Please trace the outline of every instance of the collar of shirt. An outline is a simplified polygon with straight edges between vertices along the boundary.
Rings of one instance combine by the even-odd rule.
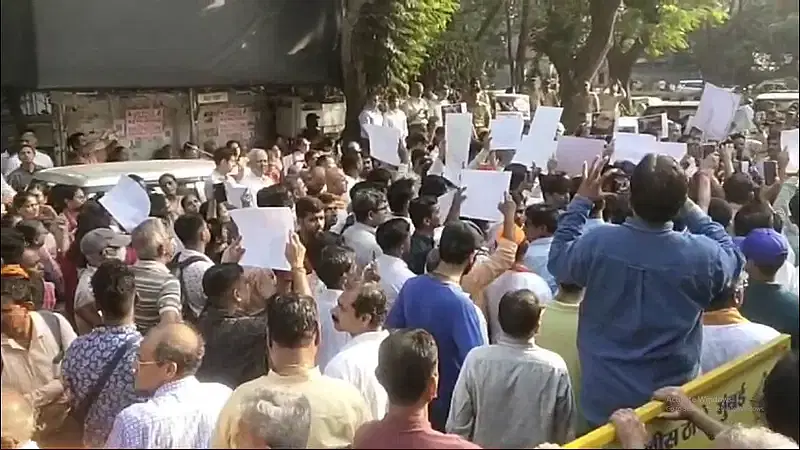
[[[549,246],[553,243],[554,237],[550,237],[540,238],[530,242],[530,246]]]
[[[195,250],[184,248],[180,253],[181,255],[180,260],[185,260],[191,257],[195,257],[195,256],[204,258],[204,260],[210,263],[214,262],[205,254]]]
[[[403,259],[393,256],[386,254],[382,254],[377,257],[376,261],[379,266],[384,266],[389,269],[408,269],[408,265]]]
[[[654,226],[637,217],[631,217],[626,220],[625,224],[630,227],[638,231],[649,233],[656,234],[673,231],[674,225],[671,221],[661,225]]]
[[[151,260],[143,260],[139,259],[133,266],[148,270],[152,270],[161,272],[166,273],[170,273],[170,271],[165,264],[157,261]]]
[[[129,324],[125,325],[101,325],[93,329],[93,332],[96,332],[112,334],[123,334],[136,333],[137,329],[135,324]]]
[[[432,428],[431,424],[424,411],[419,411],[409,414],[402,414],[397,411],[389,411],[382,421],[390,424],[402,431],[425,430],[431,430]]]
[[[265,376],[267,380],[279,381],[279,383],[294,382],[303,382],[313,380],[323,376],[318,367],[312,367],[292,366],[286,368],[283,370],[284,374],[280,374],[271,369]]]
[[[189,376],[175,381],[170,382],[158,388],[154,393],[153,398],[156,398],[170,395],[188,387],[198,386],[200,382],[193,376]]]
[[[499,345],[516,349],[525,350],[536,348],[534,336],[527,340],[518,339],[507,336],[502,332],[498,337],[497,341],[497,345]]]
[[[358,230],[362,230],[371,234],[374,235],[376,234],[376,228],[370,226],[360,222],[356,222],[350,227],[354,231]]]
[[[30,313],[32,324],[32,337],[30,345],[27,348],[5,334],[0,335],[0,345],[5,346],[18,351],[30,351],[31,348],[35,340],[39,341],[41,345],[44,345],[44,340],[47,333],[50,333],[48,325],[38,312],[32,311]]]
[[[750,322],[743,316],[742,316],[738,308],[727,308],[721,310],[704,312],[702,318],[703,325],[708,326],[720,326],[746,323]]]
[[[372,331],[363,333],[353,337],[340,351],[340,353],[348,349],[358,345],[370,342],[376,342],[381,341],[386,338],[390,333],[386,330],[380,330],[376,331]]]

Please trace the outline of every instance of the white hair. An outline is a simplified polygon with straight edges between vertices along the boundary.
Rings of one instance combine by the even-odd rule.
[[[136,253],[137,258],[141,260],[156,260],[161,256],[160,249],[169,244],[172,238],[171,234],[163,222],[157,218],[148,218],[134,229],[131,235],[131,239],[132,245]]]
[[[260,388],[247,395],[242,401],[241,405],[240,426],[254,438],[266,444],[269,448],[276,449],[306,448],[310,433],[311,421],[311,413],[309,401],[304,395],[294,392],[264,388]]]
[[[20,394],[14,391],[3,390],[2,395],[2,414],[0,422],[0,435],[2,439],[4,447],[10,444],[21,445],[29,442],[32,438],[36,430],[36,410],[26,398]]]
[[[715,448],[726,449],[798,449],[798,444],[791,439],[783,435],[774,432],[766,428],[760,427],[747,427],[737,424],[720,433],[715,439]]]

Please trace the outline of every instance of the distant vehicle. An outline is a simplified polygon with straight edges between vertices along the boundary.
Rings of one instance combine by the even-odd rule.
[[[754,89],[758,92],[768,93],[783,92],[791,91],[787,83],[781,80],[770,80],[759,83]]]
[[[180,191],[203,195],[203,191],[205,179],[209,177],[215,166],[214,161],[199,159],[180,159],[172,160],[130,161],[66,166],[47,169],[34,173],[33,180],[46,183],[48,185],[65,185],[81,187],[88,196],[93,197],[100,193],[107,192],[116,185],[120,177],[131,174],[135,174],[143,178],[148,186],[158,191],[158,178],[165,173],[170,173],[176,177]]]
[[[797,107],[797,105],[800,100],[800,93],[797,91],[790,91],[788,92],[771,92],[758,95],[755,100],[754,105],[754,110],[758,112],[767,110],[767,105],[771,102],[775,104],[778,112],[787,112],[793,104]]]
[[[693,101],[666,101],[656,105],[648,106],[645,110],[642,116],[654,115],[666,113],[669,120],[680,123],[684,123],[688,116],[694,116],[696,113],[700,102],[692,100]]]
[[[528,122],[531,118],[531,111],[530,96],[523,94],[513,94],[500,93],[492,95],[492,98],[494,102],[493,108],[497,117],[509,113],[517,113],[522,114],[523,118]]]
[[[701,92],[704,88],[705,82],[702,80],[680,80],[676,88],[676,92],[687,93],[694,93]]]

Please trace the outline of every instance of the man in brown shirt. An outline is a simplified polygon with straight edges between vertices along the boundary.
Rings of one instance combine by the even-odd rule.
[[[395,331],[380,344],[376,374],[380,383],[386,390],[390,402],[388,414],[381,420],[364,424],[356,433],[352,448],[357,449],[400,449],[404,448],[423,449],[479,449],[480,447],[456,435],[446,434],[433,430],[428,417],[428,405],[437,396],[438,382],[438,350],[433,337],[426,331],[420,329]]]

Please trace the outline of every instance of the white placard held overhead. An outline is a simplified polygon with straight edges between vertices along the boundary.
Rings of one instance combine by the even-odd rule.
[[[248,187],[241,185],[228,181],[227,180],[224,184],[227,201],[229,203],[236,208],[244,208],[243,199],[248,193]]]
[[[615,135],[620,132],[627,133],[639,133],[639,126],[638,128],[639,121],[639,117],[630,117],[626,116],[617,118],[615,125]]]
[[[239,230],[245,252],[239,264],[246,266],[289,271],[291,267],[285,256],[285,250],[290,234],[295,229],[295,220],[290,208],[282,207],[272,207],[270,208],[248,208],[231,210],[229,214]]]
[[[516,150],[519,146],[524,126],[524,119],[521,113],[516,114],[503,115],[491,120],[490,125],[491,137],[490,150]]]
[[[705,140],[711,140],[722,141],[727,138],[736,112],[739,107],[741,99],[741,94],[736,94],[729,90],[718,87],[710,83],[705,83],[705,85],[698,108],[695,115],[692,120],[691,125],[702,131],[704,136]]]
[[[458,189],[451,189],[443,195],[438,198],[437,204],[439,212],[440,223],[445,225],[450,211],[454,202],[455,198],[458,193]]]
[[[472,113],[459,113],[457,114],[447,114],[445,124],[445,147],[443,150],[445,154],[444,162],[446,166],[454,170],[458,171],[466,167],[469,161],[469,152],[472,139]]]
[[[680,162],[684,157],[687,153],[688,149],[686,143],[674,142],[657,142],[655,148],[654,153],[666,155],[673,157],[676,161]]]
[[[595,158],[603,154],[606,144],[605,140],[568,136],[563,136],[558,139],[558,143],[556,153],[556,158],[558,162],[557,171],[564,172],[570,175],[581,175],[584,162],[592,163]]]
[[[400,144],[401,136],[400,131],[392,127],[369,124],[365,124],[364,128],[368,135],[370,144],[370,155],[378,160],[394,166],[399,166],[401,163],[398,150]]]
[[[143,189],[141,185],[128,176],[121,176],[116,185],[101,198],[99,202],[109,213],[113,218],[126,232],[131,233],[135,228],[149,217],[150,213],[151,204],[148,193]]]
[[[533,162],[538,167],[545,167],[548,160],[555,154],[556,146],[556,141],[563,108],[557,107],[540,106],[536,110],[527,134],[523,136],[515,154],[511,162],[516,163],[523,164],[527,167]]]
[[[796,128],[791,130],[785,130],[781,131],[780,140],[780,145],[782,150],[786,149],[789,153],[789,163],[787,167],[787,173],[796,174],[800,168],[800,140],[799,129]]]
[[[511,178],[511,172],[476,170],[464,170],[461,174],[462,185],[467,187],[466,198],[461,207],[461,216],[467,218],[485,220],[493,222],[503,219],[502,214],[496,206],[504,200],[504,194],[509,190]]]
[[[619,161],[629,161],[637,165],[647,154],[656,152],[656,147],[657,141],[654,135],[647,134],[617,133],[614,137],[614,158]]]

